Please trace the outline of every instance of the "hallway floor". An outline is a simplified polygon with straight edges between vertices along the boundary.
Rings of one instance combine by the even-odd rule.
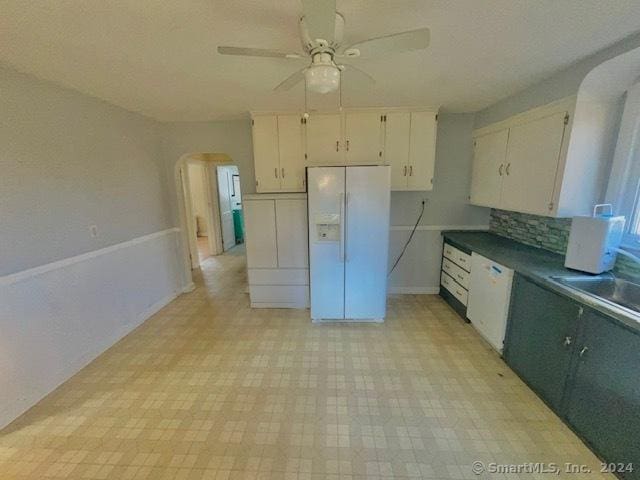
[[[312,324],[306,310],[250,310],[246,288],[245,259],[242,245],[227,254],[205,260],[196,291],[179,297],[0,433],[0,479],[88,478],[93,479],[338,479],[415,478],[460,479],[483,478],[560,478],[555,475],[509,474],[472,474],[472,462],[508,464],[543,462],[589,464],[595,473],[562,475],[559,477],[599,479],[600,462],[562,422],[517,378],[469,326],[436,296],[391,296],[385,324]]]

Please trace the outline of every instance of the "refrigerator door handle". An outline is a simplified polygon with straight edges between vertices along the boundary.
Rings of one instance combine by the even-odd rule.
[[[344,192],[339,194],[340,213],[340,217],[339,226],[340,230],[339,253],[340,261],[344,263],[345,261],[345,234],[344,229],[345,223],[344,219],[345,215],[345,196]]]

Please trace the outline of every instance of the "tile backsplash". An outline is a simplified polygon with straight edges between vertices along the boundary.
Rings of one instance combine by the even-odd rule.
[[[494,233],[522,243],[551,251],[556,253],[565,254],[567,246],[571,222],[570,218],[553,218],[501,210],[492,209],[490,219],[490,231]]]
[[[522,243],[540,248],[564,255],[566,252],[571,224],[571,218],[553,218],[508,211],[492,209],[490,217],[490,232],[509,238]],[[625,257],[618,255],[614,270],[620,273],[640,277],[640,265]]]

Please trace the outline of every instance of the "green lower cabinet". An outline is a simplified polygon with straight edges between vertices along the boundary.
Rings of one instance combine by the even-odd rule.
[[[543,288],[521,276],[516,274],[512,289],[511,306],[505,341],[504,358],[507,364],[542,398],[556,411],[560,411],[562,404],[574,346],[578,320],[581,310],[580,306],[571,300]]]
[[[570,425],[586,440],[599,455],[609,463],[621,463],[617,476],[627,479],[640,479],[640,335],[616,323],[612,320],[596,312],[586,311],[581,320],[581,333],[577,347],[576,364],[570,380],[565,416]],[[630,462],[636,471],[629,472],[624,468]]]

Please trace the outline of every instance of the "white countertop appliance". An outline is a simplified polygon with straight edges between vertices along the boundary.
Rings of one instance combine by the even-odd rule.
[[[471,271],[467,310],[467,316],[477,330],[497,351],[502,352],[508,314],[513,276],[514,271],[473,252],[471,259]]]
[[[624,231],[625,221],[625,216],[612,216],[611,204],[601,204],[594,207],[593,216],[582,216],[574,217],[572,221],[565,260],[565,267],[572,269],[595,274],[600,274],[613,268],[617,257],[616,252],[620,245]],[[598,209],[606,209],[606,213],[598,214]]]
[[[313,321],[330,320],[382,321],[385,317],[386,307],[390,203],[390,166],[350,166],[346,167],[308,167],[309,246],[311,311]]]

